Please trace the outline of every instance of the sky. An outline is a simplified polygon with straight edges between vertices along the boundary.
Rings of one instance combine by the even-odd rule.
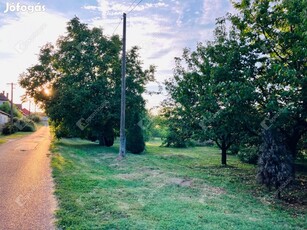
[[[7,83],[18,83],[19,75],[31,66],[37,64],[37,56],[41,47],[48,42],[55,43],[59,36],[65,35],[67,22],[75,16],[91,27],[100,27],[107,36],[114,34],[122,35],[122,25],[121,20],[123,12],[127,12],[127,48],[137,45],[141,48],[140,54],[146,68],[150,65],[157,66],[156,80],[161,83],[166,79],[172,77],[173,69],[175,65],[174,58],[181,56],[183,49],[187,48],[195,49],[198,42],[212,41],[216,18],[225,16],[227,12],[235,12],[229,0],[144,0],[138,5],[139,0],[67,0],[15,1],[0,1],[0,91],[10,92],[10,87]],[[165,92],[160,95],[145,95],[148,109],[158,106],[165,97]],[[14,102],[21,103],[21,97],[25,91],[17,84],[14,90]],[[157,90],[157,83],[151,83],[147,86],[147,90]],[[28,109],[28,101],[23,105]]]

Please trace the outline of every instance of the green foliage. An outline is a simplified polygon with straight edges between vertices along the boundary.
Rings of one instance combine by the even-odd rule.
[[[65,137],[67,138],[72,137],[74,137],[69,134],[69,130],[60,123],[60,124],[55,125],[55,122],[51,120],[49,120],[49,124],[51,127],[53,131],[55,138],[59,140],[60,139]],[[96,141],[96,140],[97,139],[93,140]],[[90,138],[89,140],[91,140]]]
[[[165,124],[165,120],[163,116],[159,115],[155,115],[151,116],[151,135],[152,137],[161,138],[166,135],[167,129],[166,125]]]
[[[239,13],[237,16],[232,16],[232,23],[240,34],[240,39],[246,41],[252,50],[259,58],[257,65],[257,73],[251,76],[252,81],[260,95],[257,99],[257,109],[269,122],[268,126],[272,126],[279,130],[284,139],[285,144],[295,159],[299,145],[298,144],[307,130],[307,84],[306,51],[307,41],[306,30],[307,26],[306,15],[307,1],[297,0],[288,0],[274,1],[265,0],[263,1],[240,1],[235,5]]]
[[[105,123],[101,122],[100,123],[98,122],[95,124],[97,125],[95,130],[92,131],[87,138],[88,139],[94,142],[97,140],[99,141],[99,145],[101,146],[105,146],[109,147],[113,145],[114,143],[115,136],[113,128],[112,123],[113,122],[109,121]]]
[[[146,113],[143,119],[138,123],[142,126],[144,133],[144,137],[145,141],[148,141],[153,138],[161,138],[165,137],[167,132],[167,128],[165,118],[161,115],[153,115],[149,113]]]
[[[195,51],[185,49],[181,58],[176,58],[176,65],[173,78],[166,81],[166,89],[171,97],[169,101],[179,112],[179,119],[190,117],[183,122],[188,126],[193,138],[200,141],[208,139],[213,139],[222,151],[222,164],[226,164],[226,153],[234,143],[238,145],[242,144],[255,145],[259,144],[261,139],[261,127],[267,130],[271,127],[279,131],[287,148],[295,159],[298,151],[301,151],[304,145],[300,143],[303,136],[307,131],[307,87],[306,48],[307,44],[306,33],[307,24],[306,15],[307,1],[295,0],[269,1],[247,1],[243,0],[233,4],[240,13],[216,20],[215,40],[204,44],[200,43]],[[170,139],[176,139],[181,143],[179,132],[184,133],[183,125],[179,121],[179,125],[170,128],[171,132]],[[226,20],[230,20],[231,26],[226,29]]]
[[[40,51],[38,64],[27,69],[27,71],[20,76],[20,85],[26,89],[26,94],[42,104],[55,129],[55,134],[57,138],[66,137],[76,137],[87,138],[93,141],[98,140],[101,145],[112,146],[115,136],[119,134],[121,81],[121,61],[120,57],[121,47],[121,43],[118,36],[113,36],[109,38],[103,34],[102,30],[98,28],[94,28],[90,29],[86,24],[81,23],[79,19],[75,17],[67,24],[67,34],[60,37],[55,45],[47,44]],[[143,70],[137,47],[133,47],[127,54],[127,73],[126,120],[129,121],[131,112],[137,111],[141,114],[144,114],[145,106],[145,102],[142,95],[145,91],[145,85],[154,79],[155,68],[151,65],[148,70]],[[46,94],[44,89],[49,89],[50,94]]]
[[[15,126],[14,125],[12,126],[10,122],[9,122],[5,124],[2,130],[2,134],[5,135],[10,135],[17,132],[18,130],[19,129]]]
[[[36,127],[34,121],[31,120],[25,117],[22,118],[14,119],[14,126],[19,130],[17,131],[28,132],[32,132],[36,131]]]
[[[229,149],[229,153],[233,155],[237,155],[238,154],[240,150],[240,146],[238,144],[235,144],[231,145]]]
[[[27,118],[31,120],[36,123],[40,123],[41,121],[40,115],[39,117],[37,114],[32,114],[27,117]]]
[[[21,132],[32,132],[36,131],[36,127],[34,122],[31,120],[25,117],[19,118],[15,117],[13,120],[13,125],[12,127],[11,122],[6,123],[3,128],[2,133],[2,134],[7,135],[9,135],[20,131]]]
[[[256,110],[252,107],[257,96],[255,92],[255,88],[250,81],[250,75],[255,72],[257,59],[254,54],[250,52],[248,44],[241,40],[235,30],[226,31],[225,18],[218,21],[215,33],[215,40],[204,45],[199,43],[197,49],[192,52],[186,48],[181,58],[176,58],[176,65],[174,73],[174,77],[166,82],[166,88],[171,96],[171,100],[175,106],[178,112],[177,117],[182,120],[181,124],[189,131],[189,136],[201,141],[210,139],[215,141],[218,146],[222,151],[222,164],[226,164],[226,152],[232,145],[241,141],[259,126],[260,120]],[[178,129],[178,125],[170,129],[174,131],[170,137],[177,139],[178,135],[182,135],[182,130]],[[183,143],[179,138],[178,143]]]
[[[0,110],[8,114],[11,114],[11,107],[10,103],[6,102],[5,102],[1,105],[0,106]],[[14,104],[13,106],[13,116],[16,117],[21,118],[22,116],[21,112],[18,109]]]
[[[131,121],[132,121],[133,125],[130,125],[130,126],[127,131],[126,146],[127,150],[135,154],[139,154],[143,152],[145,148],[145,144],[144,140],[142,127],[140,125],[140,115],[136,112],[135,112],[133,117]]]
[[[307,133],[305,133],[301,139],[299,143],[298,148],[300,151],[298,153],[298,158],[302,160],[307,160]]]
[[[163,137],[162,138],[163,142],[162,145],[168,147],[184,148],[188,146],[189,146],[191,137],[192,137],[192,133],[188,120],[189,118],[184,116],[181,109],[180,108],[170,107],[164,107],[163,112],[163,114],[165,121],[164,121],[167,127],[167,129]]]
[[[241,147],[237,155],[240,160],[245,163],[251,164],[255,164],[256,165],[258,161],[259,155],[258,148],[254,146],[249,146],[251,147]]]

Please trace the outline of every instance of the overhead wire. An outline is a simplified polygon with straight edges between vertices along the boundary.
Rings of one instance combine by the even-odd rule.
[[[127,13],[130,9],[131,9],[133,5],[137,0],[134,0],[126,10]]]
[[[135,4],[137,0],[134,0],[127,9],[126,12],[128,11],[127,15],[128,14],[129,14],[134,11],[137,6],[143,1],[145,0],[140,0],[133,8],[134,2]],[[113,32],[112,35],[114,35],[114,34],[118,28],[121,23],[123,19],[123,18],[122,16],[119,22]]]
[[[118,28],[121,23],[123,19],[123,17],[121,17],[119,22],[113,32],[112,35],[114,35],[114,34]]]
[[[140,0],[127,14],[129,14],[143,1],[145,0]]]

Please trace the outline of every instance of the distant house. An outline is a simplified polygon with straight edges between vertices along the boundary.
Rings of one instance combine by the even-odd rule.
[[[22,108],[22,104],[14,104],[14,105],[20,112],[23,116],[28,116],[30,115],[30,111],[24,108]],[[0,105],[1,105],[6,102],[9,103],[10,103],[9,96],[7,92],[5,96],[5,92],[4,90],[1,94],[0,92]]]
[[[2,129],[3,125],[7,123],[7,121],[8,123],[10,119],[10,115],[0,110],[0,130]]]
[[[25,116],[29,116],[31,114],[30,111],[24,108],[23,108],[20,110],[23,115]]]
[[[8,94],[6,95],[5,96],[5,92],[4,90],[1,94],[0,92],[0,105],[1,105],[6,102],[10,102],[8,98]]]

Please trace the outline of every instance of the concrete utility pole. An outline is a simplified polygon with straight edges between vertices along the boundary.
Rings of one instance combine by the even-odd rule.
[[[121,85],[122,83],[121,92],[121,111],[120,130],[120,145],[119,156],[120,158],[125,157],[126,153],[126,145],[125,126],[125,117],[126,97],[126,13],[124,13],[123,16],[123,41],[122,60],[122,76]]]
[[[6,84],[11,85],[11,112],[10,113],[11,117],[10,121],[11,123],[11,127],[13,127],[13,95],[14,85],[17,85],[13,83],[8,83]]]

